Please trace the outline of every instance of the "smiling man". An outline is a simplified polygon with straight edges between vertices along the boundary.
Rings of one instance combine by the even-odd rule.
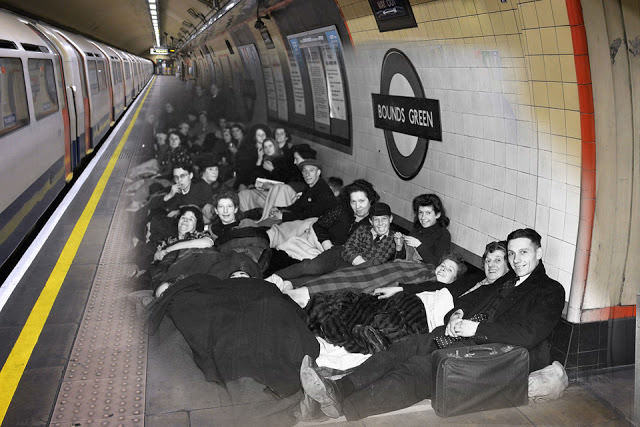
[[[322,165],[315,159],[307,159],[298,164],[305,183],[305,188],[295,202],[286,208],[272,208],[269,214],[271,218],[279,219],[286,221],[300,220],[312,217],[319,217],[337,204],[337,200],[327,182],[321,177],[322,171]]]
[[[476,343],[501,343],[521,346],[527,348],[530,357],[529,372],[540,369],[550,364],[550,336],[561,315],[564,305],[564,288],[556,281],[547,276],[542,261],[541,236],[531,228],[514,230],[507,238],[508,260],[514,271],[508,273],[490,286],[483,286],[470,294],[461,298],[445,319],[447,328],[436,328],[432,333],[409,337],[390,346],[388,350],[376,353],[351,373],[336,381],[329,380],[321,377],[314,368],[313,361],[308,356],[303,360],[300,373],[302,385],[307,396],[319,403],[323,412],[330,417],[336,417],[343,413],[349,421],[372,415],[404,408],[432,396],[432,352],[437,349],[433,338],[444,334],[454,337],[467,337]],[[487,321],[477,322],[469,319],[482,313]]]

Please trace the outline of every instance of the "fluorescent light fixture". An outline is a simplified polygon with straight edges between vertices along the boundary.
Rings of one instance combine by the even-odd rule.
[[[181,44],[180,47],[184,46],[187,44],[206,30],[218,20],[221,18],[229,11],[239,3],[239,0],[230,0],[225,6],[222,10],[221,10],[204,25],[198,30],[190,37]]]
[[[149,7],[151,11],[155,11],[157,8],[158,7],[154,4],[149,4]]]

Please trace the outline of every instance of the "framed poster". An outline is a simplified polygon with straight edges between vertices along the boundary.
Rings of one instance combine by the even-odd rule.
[[[330,135],[333,141],[338,141],[338,145],[350,147],[350,124],[348,94],[348,85],[346,79],[342,46],[338,32],[334,25],[287,36],[290,48],[289,56],[289,75],[294,98],[292,113],[299,115],[303,115],[310,120],[314,131],[319,134]]]
[[[409,0],[369,0],[370,5],[378,26],[380,32],[392,31],[406,28],[417,27],[417,25]]]

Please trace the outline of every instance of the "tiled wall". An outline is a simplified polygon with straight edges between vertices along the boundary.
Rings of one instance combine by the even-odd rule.
[[[615,319],[610,320],[577,324],[573,324],[562,319],[555,329],[552,343],[551,354],[552,360],[557,360],[563,364],[571,381],[583,377],[585,373],[594,370],[634,364],[635,344],[635,318]]]
[[[450,229],[454,243],[480,256],[487,241],[502,239],[514,228],[533,227],[543,236],[544,258],[548,274],[562,283],[568,294],[574,262],[580,204],[581,157],[581,123],[573,44],[565,0],[509,1],[502,3],[497,0],[441,0],[412,2],[418,28],[379,33],[367,0],[338,0],[355,47],[345,54],[353,114],[353,153],[351,157],[324,147],[317,147],[327,167],[325,176],[340,175],[348,182],[358,176],[371,180],[398,214],[412,219],[411,201],[418,193],[435,192],[442,197],[452,221]],[[423,169],[413,180],[403,181],[395,175],[389,160],[382,131],[373,127],[371,93],[379,93],[380,72],[383,55],[391,46],[400,49],[410,58],[419,74],[427,97],[439,99],[442,113],[443,142],[431,141]]]

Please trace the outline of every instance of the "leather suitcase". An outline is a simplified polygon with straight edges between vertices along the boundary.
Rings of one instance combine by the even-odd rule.
[[[452,347],[434,351],[432,358],[434,388],[432,393],[431,404],[437,415],[445,417],[486,410],[526,405],[528,401],[528,384],[529,362],[528,351],[522,347],[503,344],[487,344],[470,346]]]

